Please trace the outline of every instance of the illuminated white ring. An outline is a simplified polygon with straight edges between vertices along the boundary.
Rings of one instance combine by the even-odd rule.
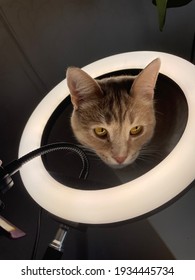
[[[82,223],[93,224],[100,224],[117,222],[133,218],[149,212],[164,204],[176,196],[186,188],[195,179],[195,88],[194,80],[195,74],[195,66],[181,58],[169,54],[157,52],[144,52],[136,52],[124,53],[108,57],[95,62],[82,68],[93,77],[97,77],[106,73],[124,69],[129,69],[143,68],[150,62],[157,57],[161,58],[161,67],[160,72],[169,77],[177,83],[183,91],[186,97],[188,105],[188,118],[185,130],[179,142],[172,151],[161,163],[151,170],[140,177],[132,181],[116,187],[100,190],[91,191],[74,189],[61,184],[51,177],[45,168],[40,157],[32,161],[21,169],[21,176],[25,187],[34,200],[45,209],[56,216],[66,220]],[[57,107],[69,93],[65,80],[63,80],[42,100],[33,113],[27,123],[22,136],[19,149],[19,157],[40,146],[42,135],[49,118]]]

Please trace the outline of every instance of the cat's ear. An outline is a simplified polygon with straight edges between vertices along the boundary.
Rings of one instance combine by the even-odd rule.
[[[145,67],[135,79],[132,86],[131,91],[133,96],[138,98],[142,97],[147,100],[152,100],[154,95],[154,90],[159,72],[161,62],[159,58],[158,58],[154,60],[151,63]]]
[[[97,82],[85,72],[82,70],[78,68],[74,67],[69,67],[67,70],[66,76],[67,80],[67,84],[69,88],[71,97],[71,101],[73,105],[75,110],[77,110],[81,104],[85,101],[90,100],[97,98],[98,93],[102,92]]]

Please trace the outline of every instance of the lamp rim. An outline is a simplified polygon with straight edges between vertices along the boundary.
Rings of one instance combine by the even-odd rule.
[[[21,169],[20,174],[25,187],[28,192],[35,201],[42,207],[54,215],[62,219],[74,222],[88,224],[100,224],[113,223],[131,219],[141,216],[158,208],[172,199],[180,193],[194,180],[195,174],[194,170],[195,162],[195,133],[193,136],[193,131],[195,131],[195,112],[193,109],[195,106],[195,85],[193,82],[195,74],[195,66],[182,58],[167,53],[148,51],[133,52],[123,53],[107,57],[81,68],[94,78],[108,73],[126,69],[142,69],[155,58],[159,57],[161,60],[161,67],[160,72],[170,78],[180,86],[186,98],[188,106],[188,118],[186,127],[181,138],[169,155],[165,159],[152,169],[146,173],[130,182],[114,187],[108,189],[96,190],[85,190],[73,189],[58,182],[49,174],[45,168],[41,158],[35,159]],[[65,79],[49,92],[34,110],[25,127],[20,141],[19,150],[19,157],[31,151],[40,147],[44,129],[50,117],[60,103],[70,94]]]

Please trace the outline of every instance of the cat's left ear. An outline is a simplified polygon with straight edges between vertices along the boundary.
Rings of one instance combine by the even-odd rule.
[[[131,92],[134,97],[142,97],[145,99],[149,100],[153,99],[154,94],[154,90],[158,76],[161,63],[160,59],[158,58],[154,60],[151,63],[145,67],[135,79],[132,86],[131,91]]]

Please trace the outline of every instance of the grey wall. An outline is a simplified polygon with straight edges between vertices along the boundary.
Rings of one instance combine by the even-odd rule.
[[[0,134],[0,158],[6,163],[17,157],[18,147],[20,139],[24,126],[35,107],[49,91],[65,77],[65,70],[68,66],[73,65],[81,67],[98,59],[118,53],[141,50],[153,50],[167,52],[177,55],[189,60],[191,56],[195,25],[194,17],[195,9],[195,0],[184,7],[168,10],[166,24],[163,32],[159,32],[156,8],[152,4],[150,0],[123,0],[119,1],[109,0],[68,0],[0,0]],[[87,239],[88,245],[88,258],[170,258],[171,255],[165,244],[153,229],[147,219],[137,223],[124,225],[113,229],[105,228],[88,229]],[[0,236],[0,258],[29,258],[33,242],[38,209],[34,202],[30,199],[21,182],[19,176],[16,176],[16,187],[2,198],[6,203],[6,208],[3,212],[5,216],[24,228],[28,233],[26,239],[13,242],[6,238],[2,232]],[[52,237],[57,224],[46,215],[44,219],[45,225],[40,250],[39,258],[47,243]],[[135,246],[132,253],[133,240],[137,237],[137,244],[141,239],[144,244],[150,243],[149,239],[156,240],[152,249],[144,250]],[[192,258],[195,254],[186,252],[184,256],[176,253],[172,247],[171,251],[174,257]],[[69,245],[71,252],[78,251],[72,237]],[[82,243],[83,235],[73,230],[73,236]],[[67,253],[66,257],[75,258],[81,256],[76,253]],[[190,212],[181,218],[181,223],[192,213]],[[21,244],[26,248],[25,253],[18,249]],[[119,244],[121,237],[125,240],[123,245]],[[174,212],[175,217],[183,213],[182,209],[180,213]],[[138,234],[145,231],[145,237]],[[159,256],[159,250],[162,246],[161,254]],[[181,246],[181,240],[176,246]],[[116,246],[114,252],[112,243]],[[166,232],[166,225],[162,229]],[[162,218],[157,216],[156,221]],[[194,199],[189,201],[194,204]],[[160,228],[158,234],[162,234]],[[189,231],[193,230],[190,225]]]

